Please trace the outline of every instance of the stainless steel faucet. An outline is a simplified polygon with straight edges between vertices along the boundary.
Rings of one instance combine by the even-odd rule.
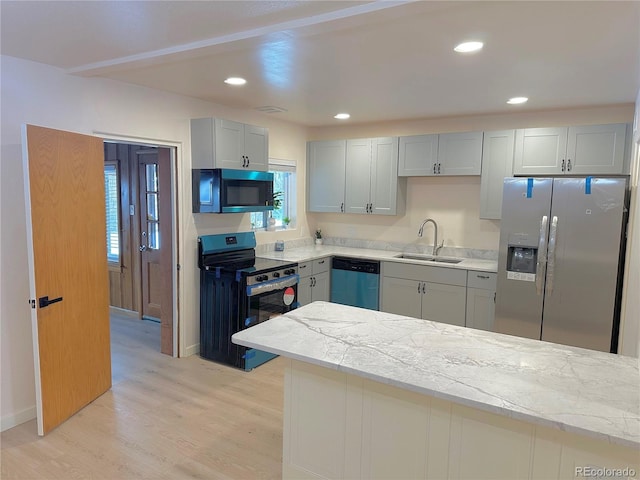
[[[426,223],[432,223],[434,227],[434,240],[433,255],[437,257],[438,251],[444,246],[444,239],[440,245],[438,245],[438,227],[436,221],[428,217],[422,224],[418,232],[418,236],[421,237],[423,236],[423,230]]]

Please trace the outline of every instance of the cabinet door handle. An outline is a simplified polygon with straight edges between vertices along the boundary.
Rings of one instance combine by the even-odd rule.
[[[436,168],[437,164],[435,162],[433,165],[433,174],[436,174]]]
[[[343,212],[344,212],[344,203],[341,203],[340,211]]]
[[[420,282],[418,284],[417,291],[420,295],[421,291],[421,284]]]
[[[324,264],[325,262],[325,260],[322,260],[317,263],[321,264]]]
[[[484,279],[489,279],[490,277],[486,275],[477,275],[477,278]]]
[[[246,157],[247,163],[247,167],[251,166],[250,165],[250,159],[247,155]]]
[[[302,265],[298,267],[300,268],[298,269],[302,269],[307,268],[307,265]]]
[[[571,165],[571,161],[569,158],[567,161],[567,171],[571,171],[572,167]]]
[[[496,292],[494,292],[494,305],[496,302]]]
[[[426,283],[423,283],[422,286],[422,293],[425,294],[426,292]]]
[[[564,172],[565,170],[565,161],[566,160],[562,159],[561,167],[561,171]]]
[[[437,171],[438,169],[437,173],[440,174],[441,172],[441,165],[442,164],[438,163],[438,167]]]

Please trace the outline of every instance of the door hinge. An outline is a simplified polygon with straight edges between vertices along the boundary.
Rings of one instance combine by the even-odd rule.
[[[36,307],[36,303],[35,299],[29,299],[29,301],[28,301],[31,306],[32,309],[35,309]]]

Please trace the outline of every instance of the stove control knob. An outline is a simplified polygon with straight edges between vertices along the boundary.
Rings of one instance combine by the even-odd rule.
[[[263,275],[259,275],[255,277],[255,280],[258,282],[266,281],[267,277]]]
[[[295,269],[288,269],[284,271],[285,276],[286,275],[290,275],[295,273]]]
[[[262,275],[261,280],[261,281],[265,281],[269,280],[269,276],[267,275]]]
[[[271,275],[275,278],[276,278],[280,277],[280,273],[279,272],[275,272]]]

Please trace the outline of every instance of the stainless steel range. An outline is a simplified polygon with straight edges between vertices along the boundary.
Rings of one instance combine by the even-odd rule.
[[[255,257],[255,236],[253,232],[242,233],[202,236],[198,238],[198,263],[200,270],[200,355],[205,358],[237,367],[248,371],[276,356],[269,353],[236,345],[231,342],[231,336],[237,332],[287,312],[297,307],[297,286],[299,279],[297,272],[297,263]]]

